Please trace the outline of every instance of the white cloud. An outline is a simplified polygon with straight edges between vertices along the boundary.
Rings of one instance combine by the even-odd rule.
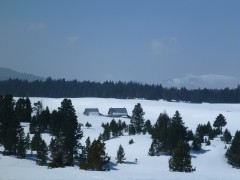
[[[180,48],[177,37],[173,36],[171,37],[164,40],[166,41],[161,41],[157,39],[152,40],[150,46],[150,47],[154,54],[160,56],[165,55],[169,55],[178,54],[180,52]]]
[[[42,22],[34,22],[36,23],[32,23],[29,25],[29,29],[35,31],[43,30],[46,29],[46,24]]]
[[[74,45],[78,42],[79,38],[80,37],[74,36],[70,36],[72,37],[68,37],[67,40],[67,45],[70,46]]]
[[[165,49],[164,45],[161,41],[154,39],[156,40],[152,40],[151,45],[152,46],[150,46],[153,51],[156,55],[163,55],[165,51]]]

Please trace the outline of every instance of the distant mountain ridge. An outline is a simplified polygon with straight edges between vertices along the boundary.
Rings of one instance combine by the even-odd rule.
[[[25,73],[21,73],[8,68],[6,68],[0,67],[0,81],[2,81],[12,79],[16,79],[27,80],[31,82],[37,80],[45,80],[46,78],[39,76],[31,74]]]
[[[200,76],[194,75],[186,75],[185,77],[181,77],[170,80],[164,83],[163,84],[164,87],[175,87],[180,89],[180,88],[184,87],[188,89],[199,89],[197,88],[204,89],[204,88],[211,89],[217,89],[232,88],[236,88],[239,84],[240,86],[240,81],[238,78],[229,76],[213,74],[207,74],[203,75],[198,75]]]

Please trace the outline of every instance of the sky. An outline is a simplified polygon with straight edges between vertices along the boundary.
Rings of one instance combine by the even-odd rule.
[[[240,79],[240,19],[240,0],[165,0],[66,0],[43,0],[39,1],[29,0],[0,0],[0,67],[10,68],[20,72],[29,73],[46,77],[71,79],[97,81],[132,81],[157,84],[175,78],[187,76],[201,76],[210,74],[236,78]]]

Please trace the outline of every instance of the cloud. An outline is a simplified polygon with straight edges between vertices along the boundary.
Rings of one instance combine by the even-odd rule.
[[[38,31],[46,29],[46,24],[42,22],[34,22],[36,23],[32,23],[29,25],[29,29],[34,31]]]
[[[76,44],[78,42],[79,38],[80,37],[74,36],[70,36],[72,37],[68,37],[67,40],[67,44],[68,46],[72,46]]]
[[[164,44],[160,41],[155,39],[156,40],[152,40],[150,48],[151,48],[154,53],[154,54],[159,55],[163,55],[165,50]]]
[[[237,86],[240,82],[240,80],[234,77],[230,76],[221,75],[213,74],[208,74],[200,75],[198,76],[189,74],[183,77],[176,78],[168,81],[165,84],[164,82],[164,86],[169,87],[176,87],[178,88],[185,87],[189,89],[207,88],[216,89],[222,89],[227,87],[232,88],[236,88]]]
[[[157,39],[152,40],[150,46],[151,49],[154,54],[158,56],[166,55],[170,55],[177,54],[180,52],[180,48],[177,37],[173,36],[171,37],[164,40],[166,41],[161,41]]]

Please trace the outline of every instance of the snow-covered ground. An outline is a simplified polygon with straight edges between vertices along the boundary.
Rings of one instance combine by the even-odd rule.
[[[240,170],[233,168],[228,164],[224,156],[226,149],[224,149],[225,144],[217,138],[211,142],[210,146],[203,145],[201,153],[191,152],[192,158],[192,166],[196,167],[196,171],[192,173],[184,173],[170,172],[168,166],[169,156],[149,157],[148,152],[151,142],[150,135],[145,135],[139,135],[131,136],[127,135],[106,141],[106,151],[111,157],[112,170],[109,172],[97,172],[80,170],[78,166],[62,168],[49,169],[45,166],[37,166],[35,161],[31,160],[31,156],[27,155],[27,159],[18,159],[14,157],[4,156],[0,155],[0,180],[11,179],[21,180],[44,179],[72,179],[95,180],[129,179],[138,180],[156,180],[161,179],[165,180],[169,179],[180,180],[239,180],[240,176]],[[81,142],[85,145],[85,139],[90,135],[91,141],[98,136],[103,130],[101,123],[111,122],[112,118],[99,116],[83,116],[84,108],[99,108],[100,113],[107,114],[109,108],[114,107],[118,108],[126,107],[130,116],[134,107],[137,103],[141,103],[145,114],[145,120],[149,119],[154,125],[160,113],[166,111],[171,118],[177,109],[183,118],[186,126],[194,131],[199,123],[205,124],[209,121],[213,123],[218,114],[222,113],[227,118],[227,127],[234,136],[237,129],[240,130],[240,104],[210,104],[206,103],[200,104],[196,104],[160,101],[138,100],[139,99],[131,100],[107,99],[94,98],[75,98],[71,99],[76,111],[78,117],[78,121],[85,125],[87,121],[93,126],[90,128],[83,127],[84,137]],[[48,106],[51,111],[60,107],[62,99],[42,98],[31,98],[32,104],[40,100],[44,106]],[[123,164],[117,164],[115,159],[117,150],[120,144],[123,146],[126,156],[126,162]],[[51,137],[47,134],[42,134],[43,138],[49,143]],[[125,118],[120,119],[128,124],[130,120]],[[130,145],[128,143],[130,139],[134,139],[134,144]],[[29,124],[24,123],[26,133],[28,129]],[[4,147],[0,147],[1,152]],[[137,163],[134,159],[138,159]]]

